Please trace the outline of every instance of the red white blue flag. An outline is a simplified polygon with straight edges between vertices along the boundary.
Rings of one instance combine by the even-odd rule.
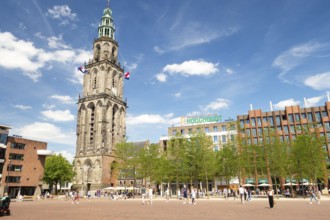
[[[81,66],[77,68],[79,71],[85,74],[88,72],[85,68],[84,66]]]
[[[124,75],[125,79],[129,80],[130,76],[130,73],[128,72],[127,71]]]

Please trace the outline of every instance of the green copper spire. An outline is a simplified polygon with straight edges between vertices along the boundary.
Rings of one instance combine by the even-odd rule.
[[[98,28],[98,37],[108,37],[114,40],[115,40],[115,27],[114,25],[112,16],[112,12],[109,5],[109,0],[107,2],[107,8],[105,9],[104,10],[102,18]]]

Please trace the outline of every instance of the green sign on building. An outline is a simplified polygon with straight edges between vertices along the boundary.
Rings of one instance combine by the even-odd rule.
[[[186,119],[185,121],[187,125],[197,124],[212,123],[216,123],[221,122],[222,116],[218,115],[214,115],[212,116],[204,116],[190,117],[186,117]]]

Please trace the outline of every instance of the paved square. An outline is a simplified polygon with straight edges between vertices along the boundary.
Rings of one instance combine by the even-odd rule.
[[[267,199],[256,199],[241,205],[239,200],[207,199],[197,199],[197,205],[184,205],[181,200],[172,199],[167,203],[163,198],[153,200],[153,205],[141,205],[141,199],[133,199],[112,201],[108,199],[94,199],[90,202],[83,198],[79,204],[72,205],[71,200],[66,201],[57,199],[28,202],[12,202],[10,207],[13,215],[1,217],[1,219],[15,219],[22,220],[29,219],[34,220],[45,219],[49,220],[56,219],[67,220],[65,219],[94,220],[104,219],[127,220],[153,220],[162,219],[166,220],[193,219],[222,219],[226,220],[235,219],[253,220],[276,219],[284,220],[288,219],[297,220],[314,219],[323,220],[330,219],[330,200],[321,200],[321,204],[309,204],[309,199],[288,199],[282,198],[276,201],[274,209],[269,208]]]

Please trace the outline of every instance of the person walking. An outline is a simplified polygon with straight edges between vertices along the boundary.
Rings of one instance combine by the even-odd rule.
[[[241,202],[241,204],[244,204],[244,197],[245,189],[241,186],[243,185],[240,185],[239,190],[239,194]]]
[[[268,197],[269,205],[271,209],[274,207],[274,192],[270,186],[269,189],[267,193]]]
[[[316,192],[317,192],[314,187],[311,186],[309,192],[310,200],[310,204],[312,204],[313,199],[318,203],[316,204],[320,204],[320,202],[316,197]]]
[[[188,191],[185,185],[184,184],[183,193],[183,200],[184,198],[183,204],[185,204],[189,202],[188,197]]]
[[[144,185],[141,187],[142,204],[143,205],[145,205],[146,189]]]
[[[151,205],[152,205],[153,199],[153,191],[152,187],[149,186],[148,193],[149,199],[148,204]]]
[[[191,191],[191,193],[192,205],[196,205],[195,198],[196,200],[196,188],[195,190],[192,186]]]
[[[169,200],[170,195],[169,188],[167,188],[165,192],[166,202],[170,201]]]

